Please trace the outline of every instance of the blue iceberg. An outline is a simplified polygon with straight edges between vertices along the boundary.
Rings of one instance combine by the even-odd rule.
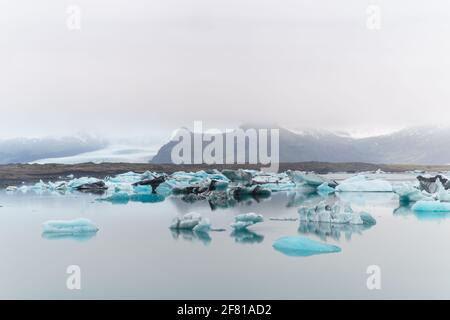
[[[430,201],[422,200],[417,202],[411,207],[412,211],[419,212],[450,212],[450,203],[448,202],[434,201]]]
[[[319,186],[317,188],[317,192],[321,195],[327,195],[335,192],[335,189],[329,186],[328,182],[324,182]]]
[[[283,237],[275,241],[272,246],[276,250],[286,255],[291,256],[309,256],[319,254],[331,253],[340,252],[341,250],[339,247],[315,241],[308,238],[299,236],[293,237]]]

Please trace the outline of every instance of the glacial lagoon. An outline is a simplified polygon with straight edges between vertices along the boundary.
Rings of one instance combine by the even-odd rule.
[[[346,192],[324,195],[293,190],[274,192],[268,197],[261,198],[247,197],[228,206],[217,207],[204,200],[188,201],[181,196],[171,195],[153,202],[154,197],[135,198],[124,202],[98,201],[99,195],[79,192],[64,193],[54,192],[7,192],[3,189],[0,193],[0,298],[120,299],[263,299],[354,298],[358,299],[421,298],[450,298],[450,213],[413,212],[410,205],[399,205],[399,196],[392,192]],[[376,225],[370,226],[299,221],[299,206],[313,206],[324,200],[330,203],[338,201],[350,203],[353,210],[368,212],[376,221]],[[273,244],[278,238],[299,236],[340,248],[339,252],[305,256],[291,256],[273,248]],[[86,218],[98,225],[98,232],[75,234],[45,234],[42,225],[49,220],[68,220]],[[189,212],[195,212],[210,220],[213,230],[207,233],[168,229],[173,219]],[[263,215],[264,221],[251,226],[248,230],[233,230],[230,226],[236,215],[252,212]],[[67,268],[72,265],[80,266],[81,273],[81,290],[69,290],[66,285]],[[367,286],[368,270],[375,264],[381,271],[381,290],[369,290]],[[416,174],[411,173],[399,174],[377,174],[394,185],[401,181],[415,181]],[[325,175],[327,179],[341,181],[352,174]]]

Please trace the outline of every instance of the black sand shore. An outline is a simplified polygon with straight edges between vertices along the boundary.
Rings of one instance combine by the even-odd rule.
[[[159,172],[171,173],[177,171],[193,171],[213,169],[236,169],[240,168],[249,169],[261,169],[260,165],[184,165],[162,164],[143,164],[121,163],[104,163],[100,164],[88,163],[71,165],[57,164],[16,164],[0,165],[0,186],[17,185],[24,183],[32,183],[37,182],[42,179],[44,181],[53,181],[62,179],[66,179],[67,175],[73,174],[75,177],[88,176],[102,178],[130,171],[139,172],[143,172],[147,170]],[[380,169],[386,172],[401,172],[413,170],[428,171],[450,171],[450,166],[444,165],[413,165],[391,164],[345,163],[309,162],[302,162],[300,163],[284,163],[280,164],[280,171],[290,170],[313,171],[318,173],[348,172],[353,173],[365,171],[372,171]]]

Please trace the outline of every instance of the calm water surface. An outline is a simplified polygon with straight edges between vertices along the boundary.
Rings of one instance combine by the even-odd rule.
[[[378,224],[368,229],[340,226],[331,229],[327,226],[301,223],[297,221],[271,221],[270,217],[298,217],[297,208],[301,205],[312,205],[325,198],[297,193],[273,193],[271,198],[260,201],[244,201],[231,208],[212,210],[207,202],[186,203],[174,196],[157,203],[145,203],[133,202],[123,205],[95,201],[96,196],[81,194],[60,195],[56,194],[7,194],[2,190],[0,199],[0,298],[58,298],[67,299],[92,298],[159,299],[289,299],[314,298],[450,298],[450,215],[415,214],[406,207],[399,207],[397,195],[390,193],[344,193],[337,197],[352,204],[353,210],[365,210],[376,218]],[[291,257],[272,249],[273,241],[283,236],[302,235],[342,247],[342,252],[305,257]],[[51,219],[71,219],[85,216],[101,228],[95,237],[82,239],[70,238],[46,238],[42,236],[42,223]],[[226,228],[225,232],[210,232],[208,237],[199,237],[191,233],[173,233],[167,228],[174,216],[193,211],[211,219],[214,228]],[[233,234],[229,226],[235,214],[253,212],[263,214],[266,221],[251,227],[252,232]],[[68,290],[66,286],[68,265],[78,265],[81,269],[81,290]],[[367,267],[371,265],[378,265],[381,270],[381,290],[367,290]],[[414,176],[386,175],[394,183],[400,180],[412,180]],[[335,201],[337,196],[330,196],[327,201]],[[342,175],[335,178],[346,178]]]

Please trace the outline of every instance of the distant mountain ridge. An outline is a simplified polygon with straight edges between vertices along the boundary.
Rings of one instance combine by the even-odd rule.
[[[297,133],[278,126],[280,134],[279,144],[280,148],[280,162],[290,163],[295,162],[317,161],[328,162],[353,162],[411,164],[423,164],[438,165],[450,163],[450,128],[432,127],[418,127],[401,130],[393,133],[365,138],[354,138],[324,130],[308,130]],[[171,150],[178,142],[170,141],[162,146],[150,162],[157,164],[171,164]],[[251,128],[247,125],[241,128],[245,129]]]
[[[61,157],[71,156],[87,152],[98,150],[105,147],[108,143],[103,139],[87,135],[79,135],[77,136],[70,136],[58,138],[49,137],[45,138],[16,138],[0,140],[0,164],[21,163],[26,163],[46,158]]]

